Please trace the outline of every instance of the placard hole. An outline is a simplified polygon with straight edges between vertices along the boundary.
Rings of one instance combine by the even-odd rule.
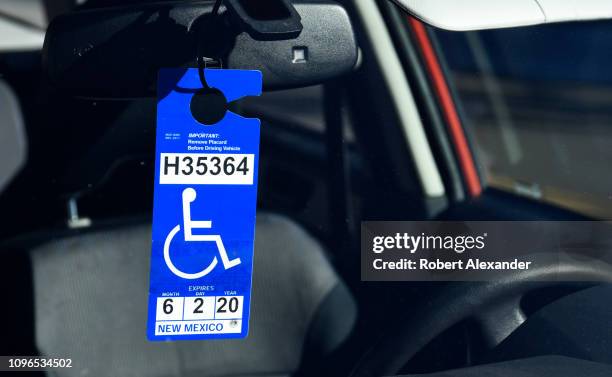
[[[191,100],[190,106],[191,114],[195,120],[204,125],[214,125],[223,119],[228,109],[228,103],[226,97],[220,90],[213,88],[203,88],[194,94]]]

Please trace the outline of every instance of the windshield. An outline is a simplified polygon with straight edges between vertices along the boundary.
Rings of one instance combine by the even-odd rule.
[[[476,32],[453,32],[436,30],[435,34],[451,80],[465,125],[469,129],[479,162],[481,172],[490,186],[509,190],[597,217],[608,218],[612,216],[612,177],[608,174],[612,153],[609,147],[612,137],[612,72],[610,65],[612,54],[609,39],[612,24],[603,21],[546,25],[523,28],[492,30]]]

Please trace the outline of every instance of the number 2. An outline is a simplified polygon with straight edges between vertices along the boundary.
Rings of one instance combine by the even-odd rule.
[[[193,301],[198,304],[197,305],[193,312],[195,314],[202,314],[203,312],[202,307],[204,303],[204,300],[201,298],[197,298]]]

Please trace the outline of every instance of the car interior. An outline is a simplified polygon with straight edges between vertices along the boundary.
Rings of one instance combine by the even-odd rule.
[[[360,222],[382,220],[580,221],[605,220],[612,214],[608,173],[612,87],[607,36],[612,27],[605,19],[499,29],[451,31],[462,27],[419,16],[420,6],[385,0],[272,0],[266,1],[224,0],[216,13],[214,0],[3,0],[0,4],[0,276],[5,290],[0,354],[73,358],[73,368],[23,373],[38,376],[414,376],[612,376],[612,287],[612,270],[594,270],[580,259],[490,282],[366,282],[360,278]],[[196,67],[198,58],[223,56],[220,68],[261,70],[265,93],[229,104],[234,113],[262,119],[250,330],[246,340],[151,342],[146,339],[155,156],[156,74],[163,67]]]

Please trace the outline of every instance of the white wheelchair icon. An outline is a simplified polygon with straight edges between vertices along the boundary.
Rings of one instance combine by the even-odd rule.
[[[210,229],[212,226],[212,221],[191,221],[191,204],[197,197],[196,191],[192,188],[186,188],[182,193],[182,201],[184,236],[184,241],[205,242],[215,242],[221,258],[224,269],[235,267],[241,263],[240,258],[231,259],[230,261],[220,235],[192,235],[192,229]],[[214,269],[218,262],[216,255],[211,263],[202,271],[195,273],[186,273],[178,269],[173,263],[170,257],[170,245],[174,237],[181,229],[181,225],[176,225],[167,236],[164,245],[164,259],[169,269],[176,275],[185,279],[196,279],[207,275]]]

